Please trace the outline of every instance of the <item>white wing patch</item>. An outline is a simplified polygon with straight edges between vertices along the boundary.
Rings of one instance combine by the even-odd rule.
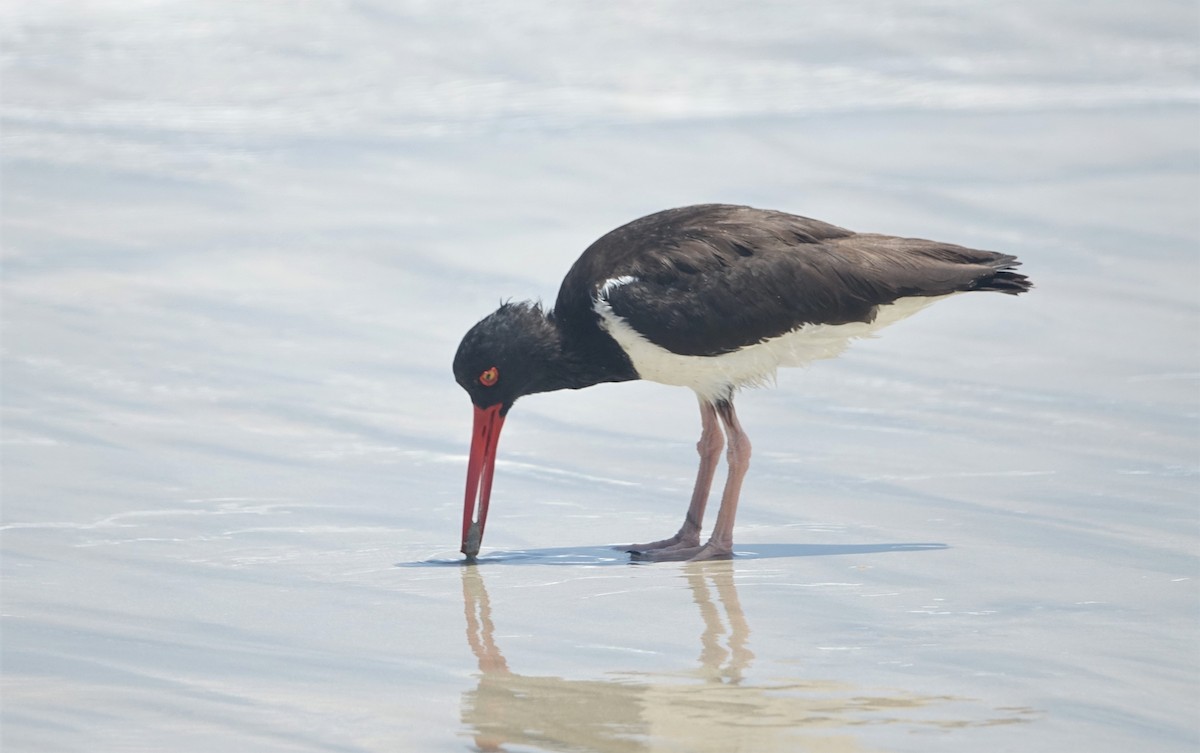
[[[610,278],[603,283],[598,292],[599,299],[607,300],[609,293],[615,288],[637,281],[640,279],[629,275],[624,275],[614,278]]]
[[[651,342],[613,311],[606,298],[606,292],[613,287],[631,282],[636,278],[616,278],[605,283],[594,303],[594,308],[600,317],[601,325],[629,356],[640,378],[660,383],[690,387],[703,399],[713,401],[730,398],[738,388],[774,383],[778,367],[803,367],[813,361],[837,357],[854,340],[870,337],[884,327],[908,317],[929,305],[948,296],[902,298],[891,304],[878,307],[876,318],[870,323],[858,322],[838,325],[822,324],[805,325],[784,334],[732,352],[715,356],[693,356],[676,354]]]

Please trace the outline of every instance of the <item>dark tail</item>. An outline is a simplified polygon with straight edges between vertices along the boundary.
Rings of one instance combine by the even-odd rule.
[[[1017,295],[1028,291],[1034,286],[1028,277],[1012,270],[1021,264],[1015,256],[998,254],[996,259],[989,264],[995,270],[993,274],[977,280],[973,290],[1002,292],[1006,294]]]

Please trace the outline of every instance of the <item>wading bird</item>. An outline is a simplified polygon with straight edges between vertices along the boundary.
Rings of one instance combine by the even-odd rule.
[[[607,233],[589,246],[566,274],[551,312],[529,302],[507,303],[475,325],[463,338],[452,364],[456,380],[468,392],[475,410],[463,513],[462,552],[472,559],[478,554],[488,514],[498,439],[506,416],[518,397],[535,393],[639,379],[691,388],[699,398],[701,418],[700,464],[689,508],[679,531],[667,539],[625,547],[634,557],[650,560],[698,560],[731,556],[735,515],[752,448],[733,408],[736,390],[770,381],[779,366],[797,366],[838,355],[852,340],[869,335],[941,298],[967,291],[993,291],[1015,295],[1031,289],[1029,279],[1013,270],[1019,263],[1014,256],[926,240],[857,233],[813,219],[752,207],[709,204],[671,209],[646,216]],[[719,455],[727,440],[728,473],[716,521],[708,541],[701,546],[701,525]]]

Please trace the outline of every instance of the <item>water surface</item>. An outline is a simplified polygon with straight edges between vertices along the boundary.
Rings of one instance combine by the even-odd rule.
[[[1200,184],[1195,4],[923,3],[552,3],[135,3],[12,2],[0,10],[3,71],[3,288],[2,731],[5,751],[464,751],[659,751],[1194,750],[1200,741],[1197,562]],[[939,304],[845,353],[738,399],[754,448],[732,563],[635,565],[608,545],[669,535],[687,506],[699,420],[687,392],[643,383],[523,398],[506,423],[486,544],[477,566],[463,567],[456,551],[470,413],[448,367],[460,335],[503,297],[553,299],[558,281],[583,247],[608,229],[653,210],[702,201],[739,202],[793,211],[856,229],[928,237],[1018,254],[1038,287],[1026,297],[966,295]]]

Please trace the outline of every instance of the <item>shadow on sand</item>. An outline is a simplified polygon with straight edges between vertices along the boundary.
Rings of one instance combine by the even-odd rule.
[[[437,567],[471,565],[564,565],[587,566],[619,566],[626,565],[649,566],[657,563],[643,563],[631,559],[628,553],[610,546],[596,547],[563,547],[491,552],[472,560],[464,558],[434,558],[418,561],[397,563],[396,567]],[[940,543],[881,543],[877,544],[750,544],[736,547],[734,560],[745,560],[845,555],[855,555],[942,550],[949,549],[948,545]]]

